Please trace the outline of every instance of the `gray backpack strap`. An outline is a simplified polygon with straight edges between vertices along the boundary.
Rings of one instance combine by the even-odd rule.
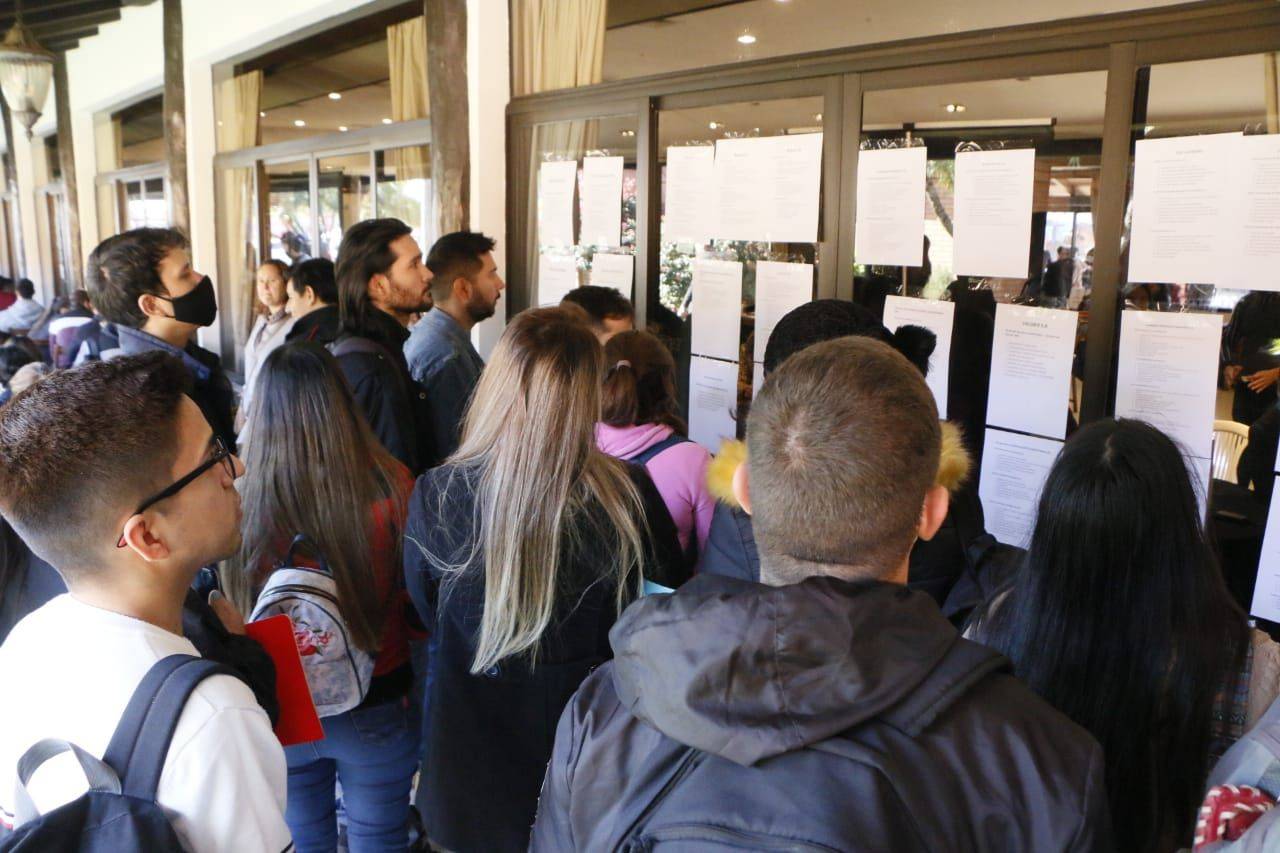
[[[71,752],[77,759],[88,781],[91,790],[117,794],[121,793],[121,783],[116,773],[105,763],[69,741],[53,738],[46,738],[34,744],[22,755],[17,764],[17,778],[14,791],[15,809],[15,828],[38,817],[39,813],[30,796],[27,786],[35,772],[49,759],[66,752]]]

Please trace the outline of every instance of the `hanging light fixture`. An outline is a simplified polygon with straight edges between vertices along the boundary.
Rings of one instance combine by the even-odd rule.
[[[17,0],[15,25],[8,31],[0,45],[0,89],[14,116],[25,126],[28,139],[32,138],[32,128],[39,119],[49,91],[53,71],[54,55],[40,45],[22,22],[22,2]]]

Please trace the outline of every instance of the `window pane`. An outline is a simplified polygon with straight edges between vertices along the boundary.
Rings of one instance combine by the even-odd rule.
[[[308,161],[266,165],[270,241],[269,256],[290,265],[314,255],[311,241],[312,225]]]
[[[367,152],[338,157],[322,158],[319,162],[319,180],[320,256],[335,260],[342,235],[351,224],[373,217],[373,200],[371,188],[371,158]]]
[[[430,145],[418,145],[377,152],[377,201],[379,217],[399,218],[411,227],[412,235],[424,252],[428,250],[436,238],[432,206],[433,200],[432,193]]]
[[[1247,243],[1228,249],[1242,224],[1262,239],[1275,232],[1275,212],[1260,210],[1243,194],[1219,193],[1232,183],[1205,176],[1204,165],[1183,158],[1205,145],[1225,144],[1224,155],[1210,158],[1207,169],[1244,166],[1256,155],[1243,153],[1280,130],[1273,111],[1268,111],[1268,88],[1275,85],[1264,55],[1254,54],[1140,68],[1131,135],[1145,159],[1163,139],[1184,138],[1186,145],[1158,151],[1163,162],[1144,174],[1144,199],[1135,203],[1132,167],[1120,271],[1121,329],[1117,344],[1117,410],[1122,415],[1139,404],[1153,411],[1148,419],[1180,441],[1193,476],[1208,500],[1208,525],[1228,586],[1244,609],[1252,608],[1256,580],[1269,573],[1259,569],[1259,554],[1275,484],[1277,390],[1275,378],[1280,372],[1280,282],[1271,263],[1258,274]],[[1124,337],[1140,326],[1170,322],[1194,324],[1204,341],[1199,347],[1181,340],[1174,350],[1144,355],[1136,399],[1132,373],[1121,360],[1131,352]],[[1183,400],[1180,418],[1163,418],[1158,393],[1168,391],[1167,377],[1179,377],[1175,393]],[[1255,616],[1274,636],[1279,627],[1272,595],[1264,595]],[[1182,223],[1165,218],[1172,208],[1151,201],[1174,197],[1180,197]],[[1247,184],[1265,199],[1266,169],[1258,169]],[[1242,221],[1219,234],[1207,233],[1242,212]],[[1196,223],[1197,240],[1187,240],[1185,222]],[[1236,266],[1255,269],[1252,275],[1234,270]],[[1163,320],[1148,312],[1163,312]]]

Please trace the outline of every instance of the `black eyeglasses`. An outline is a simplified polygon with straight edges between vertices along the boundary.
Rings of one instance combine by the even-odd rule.
[[[231,452],[221,438],[215,436],[213,440],[213,450],[209,459],[180,479],[141,503],[131,516],[140,514],[156,504],[175,495],[215,465],[221,463],[233,481],[237,478],[236,467]],[[117,544],[117,548],[124,548],[126,545],[123,532]]]

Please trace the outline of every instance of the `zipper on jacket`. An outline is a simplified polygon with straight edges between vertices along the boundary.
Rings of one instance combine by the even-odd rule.
[[[635,846],[641,841],[636,837],[637,830],[642,830],[646,822],[676,786],[686,778],[700,761],[704,754],[699,750],[690,748],[682,759],[676,770],[659,792],[627,830],[616,849],[622,853],[645,848]]]
[[[656,845],[672,842],[700,841],[717,843],[735,849],[771,851],[791,851],[795,853],[838,853],[837,849],[813,842],[808,842],[749,831],[711,825],[686,823],[668,826],[646,833],[638,839],[631,849],[637,851],[652,851]]]

